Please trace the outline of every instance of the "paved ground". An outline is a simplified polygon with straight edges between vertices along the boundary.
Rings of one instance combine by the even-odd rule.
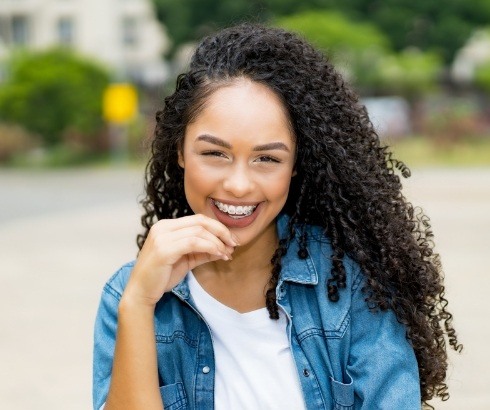
[[[93,322],[102,285],[111,273],[136,254],[135,237],[140,230],[137,197],[141,192],[142,171],[118,169],[51,172],[22,172],[0,171],[0,408],[9,410],[24,409],[88,409],[91,405],[91,359]],[[487,370],[490,366],[490,352],[486,344],[490,337],[486,300],[490,293],[490,268],[485,258],[490,247],[490,169],[476,170],[420,170],[406,183],[406,194],[414,203],[422,205],[432,219],[437,245],[445,266],[447,291],[456,326],[465,345],[465,352],[457,357],[451,356],[450,383],[452,399],[445,404],[434,403],[437,409],[467,409],[482,410],[490,408]]]

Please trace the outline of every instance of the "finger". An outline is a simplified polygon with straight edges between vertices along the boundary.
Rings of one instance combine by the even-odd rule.
[[[162,220],[159,221],[153,226],[157,229],[161,229],[165,231],[173,231],[192,226],[199,225],[204,227],[220,239],[229,246],[235,247],[235,246],[239,245],[238,240],[225,225],[218,221],[202,214],[197,214],[179,218]]]
[[[228,246],[220,239],[204,227],[200,225],[196,225],[188,227],[169,233],[164,234],[165,239],[171,243],[182,239],[195,237],[210,241],[210,242],[214,243],[219,252],[226,254],[230,254],[235,248]]]
[[[198,222],[222,241],[227,245],[233,247],[239,245],[238,238],[231,232],[229,228],[222,223],[217,220],[202,214],[194,215]]]
[[[188,270],[192,270],[196,267],[206,263],[222,259],[225,259],[222,257],[220,257],[216,255],[212,255],[207,253],[196,253],[189,255],[189,265]]]
[[[172,265],[174,263],[183,256],[192,254],[197,253],[206,253],[229,261],[230,257],[225,253],[221,252],[214,242],[195,236],[191,237],[185,237],[181,239],[176,240],[172,246],[174,255],[174,261],[171,261]]]

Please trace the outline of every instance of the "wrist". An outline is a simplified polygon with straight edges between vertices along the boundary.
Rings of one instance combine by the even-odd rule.
[[[153,314],[157,301],[141,295],[136,292],[130,290],[132,289],[126,289],[123,294],[119,303],[119,311],[133,311],[137,310],[142,312],[147,311]]]

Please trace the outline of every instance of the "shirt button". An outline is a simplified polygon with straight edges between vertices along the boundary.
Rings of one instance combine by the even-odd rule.
[[[310,375],[308,370],[306,369],[307,368],[303,369],[303,374],[305,377],[309,377],[309,375]]]
[[[202,372],[205,374],[208,374],[210,371],[210,367],[206,366],[202,368]]]

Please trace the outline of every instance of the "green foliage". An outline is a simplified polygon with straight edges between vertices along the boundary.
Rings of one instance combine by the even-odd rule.
[[[434,88],[442,67],[441,59],[434,53],[424,53],[415,49],[408,49],[398,53],[393,53],[390,49],[388,39],[374,26],[370,24],[351,21],[337,13],[331,12],[308,11],[303,13],[281,18],[275,22],[280,26],[299,33],[332,57],[337,66],[342,67],[345,74],[359,87],[372,92],[385,93],[396,93],[411,98]]]
[[[487,24],[490,19],[490,2],[486,0],[448,0],[441,2],[422,0],[385,0],[381,1],[363,0],[331,0],[328,7],[341,11],[351,18],[360,19],[371,22],[388,35],[394,48],[399,51],[411,46],[424,50],[430,50],[438,52],[446,62],[450,62],[458,49],[462,47],[469,36],[476,27]]]
[[[91,136],[98,132],[103,124],[101,116],[102,94],[109,81],[108,73],[100,67],[93,63],[64,50],[51,50],[46,52],[21,54],[14,56],[8,65],[7,70],[9,77],[0,90],[0,119],[6,122],[21,124],[29,131],[40,135],[48,146],[55,145],[62,141],[63,135],[67,133]]]
[[[318,47],[332,55],[355,54],[365,53],[369,49],[377,49],[386,50],[389,46],[389,41],[374,25],[367,23],[352,22],[339,13],[324,11],[307,11],[297,14],[280,18],[275,21],[276,25],[301,34]]]
[[[487,93],[490,94],[490,60],[488,63],[482,64],[478,66],[477,67],[475,71],[475,77],[474,79],[475,85]]]
[[[379,92],[386,93],[395,93],[406,97],[412,100],[420,95],[435,90],[443,65],[440,57],[434,53],[425,53],[415,49],[408,49],[396,54],[385,55],[378,59],[375,64],[370,67],[365,67],[364,75],[368,76],[369,80],[365,82],[367,86],[371,86]]]
[[[310,10],[326,10],[340,12],[353,20],[370,22],[385,34],[394,48],[399,51],[412,46],[425,51],[435,51],[442,55],[446,63],[452,60],[456,52],[465,42],[475,28],[487,24],[490,19],[490,0],[447,0],[443,2],[420,0],[386,0],[380,1],[364,0],[193,0],[154,0],[158,17],[167,28],[175,46],[196,39],[217,29],[243,20],[268,21],[274,17],[291,15]]]
[[[177,0],[153,0],[158,18],[165,26],[173,42],[173,45],[170,51],[174,52],[177,46],[190,41],[194,41],[199,39],[203,36],[209,34],[218,29],[243,21],[262,21],[260,14],[263,9],[261,0]]]

